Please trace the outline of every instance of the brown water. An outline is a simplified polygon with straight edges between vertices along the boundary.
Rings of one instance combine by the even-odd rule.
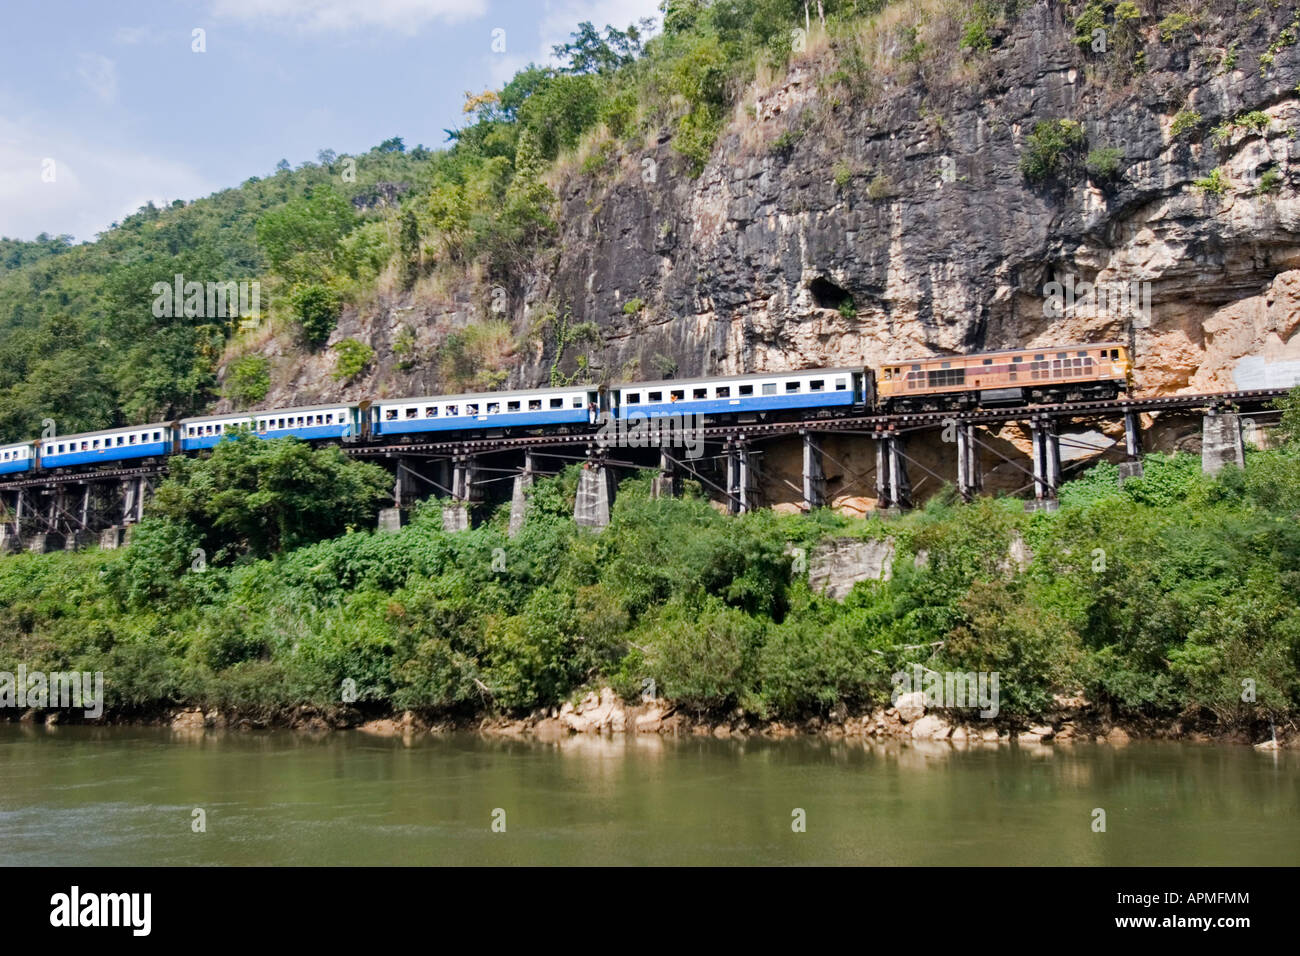
[[[557,743],[502,741],[467,735],[421,738],[409,744],[347,732],[315,737],[286,732],[179,734],[166,730],[6,725],[0,727],[0,858],[9,865],[214,864],[1187,864],[1294,864],[1300,861],[1300,753],[1263,754],[1244,747],[1145,743],[1118,749],[1093,745],[952,750],[948,745],[891,746],[852,742],[573,737]],[[1094,808],[1106,812],[1106,833],[1093,832]],[[206,813],[206,833],[191,829],[196,807]],[[794,810],[804,810],[807,832],[793,832]],[[504,811],[504,833],[492,830],[496,810]]]

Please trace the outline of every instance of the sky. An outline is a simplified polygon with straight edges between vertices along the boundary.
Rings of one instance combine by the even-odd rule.
[[[342,153],[361,152],[393,136],[432,148],[444,146],[446,129],[462,125],[464,94],[499,87],[528,62],[551,63],[550,50],[584,20],[622,28],[645,17],[658,17],[658,0],[5,0],[0,33],[0,237],[31,239],[43,232],[88,240],[145,204],[194,199],[272,172],[281,158],[296,166],[326,148]]]

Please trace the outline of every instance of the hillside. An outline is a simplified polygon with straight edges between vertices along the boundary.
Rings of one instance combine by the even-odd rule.
[[[357,158],[330,155],[191,203],[141,211],[90,244],[0,243],[0,438],[28,437],[53,417],[61,431],[224,408],[484,387],[882,361],[907,354],[1089,338],[1133,339],[1144,390],[1213,389],[1300,361],[1300,207],[1290,155],[1300,111],[1300,23],[1287,4],[1256,2],[829,2],[811,9],[791,0],[671,0],[658,33],[579,26],[556,68],[529,67],[501,89],[467,96],[465,125],[437,152],[390,141]],[[260,281],[261,321],[153,316],[154,284],[179,274],[198,282]],[[1150,316],[1108,308],[1054,319],[1043,315],[1044,286],[1064,281],[1150,284]]]

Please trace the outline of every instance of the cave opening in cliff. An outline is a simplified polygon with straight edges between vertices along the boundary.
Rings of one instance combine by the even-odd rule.
[[[825,309],[840,309],[853,304],[853,297],[849,292],[825,277],[818,276],[809,283],[809,290],[817,307]]]

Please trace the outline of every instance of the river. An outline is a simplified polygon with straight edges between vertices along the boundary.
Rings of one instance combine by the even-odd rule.
[[[946,744],[907,746],[813,739],[743,740],[572,737],[553,744],[459,734],[406,741],[345,732],[315,736],[284,731],[184,733],[152,728],[51,727],[5,724],[0,726],[0,857],[6,865],[297,864],[1021,864],[1146,865],[1287,864],[1300,861],[1300,753],[1258,753],[1247,747],[1136,742],[1121,748],[1089,744],[953,749]],[[1105,812],[1105,832],[1094,831],[1097,809]]]

